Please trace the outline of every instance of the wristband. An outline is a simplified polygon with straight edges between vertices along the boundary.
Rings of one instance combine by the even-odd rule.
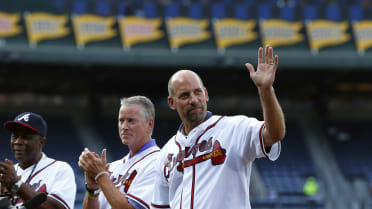
[[[95,189],[92,189],[88,188],[88,186],[86,182],[85,184],[85,188],[87,192],[93,195],[95,195],[99,194],[100,190],[99,188]]]
[[[96,178],[94,178],[96,183],[98,183],[97,180],[98,182],[98,178],[104,174],[107,174],[109,177],[109,173],[106,171],[101,171],[103,172],[99,172],[95,177]]]
[[[10,191],[14,194],[15,194],[20,190],[21,186],[23,183],[21,179],[19,180],[12,186]]]
[[[98,194],[92,194],[87,191],[86,193],[89,199],[95,199],[100,195]]]

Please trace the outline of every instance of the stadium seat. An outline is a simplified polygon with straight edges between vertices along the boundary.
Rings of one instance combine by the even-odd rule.
[[[363,12],[363,8],[359,5],[354,5],[349,8],[349,18],[352,22],[357,21],[359,21],[363,19],[364,17]]]
[[[248,5],[252,5],[258,2],[255,0],[243,0],[242,2]]]
[[[202,19],[203,17],[203,8],[201,4],[202,3],[195,2],[193,3],[189,6],[188,13],[189,17],[195,19]]]
[[[311,3],[317,5],[322,5],[324,2],[324,0],[310,0]]]
[[[312,21],[318,18],[318,10],[317,6],[311,5],[306,5],[303,10],[303,18],[305,22],[308,21]]]
[[[295,8],[287,5],[283,6],[285,7],[280,8],[280,18],[287,21],[294,21],[295,19]]]
[[[234,6],[234,10],[235,18],[243,20],[247,20],[247,19],[251,18],[250,15],[249,8],[247,4],[245,3],[239,3]]]
[[[270,4],[266,3],[263,3],[258,6],[258,19],[261,20],[270,19],[272,16],[272,6]]]
[[[152,1],[148,1],[143,4],[143,8],[145,17],[150,18],[156,18],[158,16],[157,11],[157,5],[156,3]]]
[[[179,4],[175,2],[170,2],[172,3],[167,4],[165,10],[165,17],[167,18],[171,18],[180,16],[180,6]]]
[[[127,5],[125,1],[121,1],[120,3],[119,1],[118,8],[118,15],[120,15],[124,16],[128,15],[127,12]]]
[[[84,14],[85,14],[89,11],[87,11],[88,4],[87,6],[87,1],[85,0],[75,0],[73,4],[73,13],[77,15]]]
[[[214,19],[218,19],[225,18],[226,16],[226,12],[225,5],[223,3],[219,2],[218,3],[214,3],[212,6],[211,11],[211,18]]]
[[[62,11],[66,10],[65,5],[65,1],[63,0],[51,0],[51,3],[53,7],[57,9],[57,11]]]
[[[98,0],[96,3],[96,10],[98,15],[103,16],[107,16],[111,14],[110,7],[111,6],[109,1],[105,0]]]
[[[172,2],[177,3],[182,6],[186,6],[190,5],[191,1],[192,0],[172,0],[174,1],[169,1]]]
[[[341,13],[340,8],[339,6],[335,4],[331,4],[331,5],[326,6],[326,19],[333,21],[340,21],[341,19]]]

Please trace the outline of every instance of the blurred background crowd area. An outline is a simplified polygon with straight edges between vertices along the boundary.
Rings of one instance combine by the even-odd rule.
[[[39,3],[18,0],[16,1],[6,2],[0,3],[5,6],[1,9],[9,12],[30,11],[28,12],[40,11],[56,13],[83,14],[88,13],[106,16],[117,15],[133,15],[150,17],[151,18],[159,16],[172,16],[178,13],[175,11],[169,11],[169,9],[177,7],[186,9],[190,8],[195,10],[201,8],[208,12],[199,17],[208,17],[221,16],[222,14],[213,13],[221,6],[225,8],[218,11],[228,10],[232,7],[245,5],[251,7],[248,11],[247,18],[260,18],[268,15],[275,17],[276,13],[261,13],[255,7],[265,6],[274,10],[284,8],[292,8],[296,9],[294,18],[298,19],[304,15],[299,9],[311,6],[316,7],[319,11],[319,17],[326,18],[329,11],[331,16],[340,11],[345,12],[352,7],[359,7],[366,10],[367,18],[371,18],[370,10],[372,5],[370,0],[38,0]],[[233,13],[228,13],[228,15],[233,15]],[[182,15],[188,15],[186,12]],[[190,15],[196,14],[194,10],[194,13]],[[343,17],[337,17],[341,19]]]
[[[78,157],[85,146],[97,152],[104,148],[108,149],[109,161],[123,157],[129,151],[120,141],[117,128],[117,116],[121,98],[125,96],[144,95],[152,99],[156,108],[154,136],[159,146],[163,146],[176,131],[180,123],[176,112],[169,109],[167,102],[167,85],[169,77],[177,70],[184,68],[195,70],[202,78],[210,96],[209,108],[213,113],[229,115],[241,114],[262,119],[262,113],[256,88],[249,77],[249,73],[244,66],[245,62],[257,63],[257,49],[262,43],[258,41],[240,48],[236,45],[234,57],[228,52],[220,55],[215,48],[205,50],[209,45],[197,43],[186,46],[177,52],[164,52],[162,44],[145,43],[128,51],[107,49],[114,45],[109,41],[88,44],[83,50],[74,47],[66,48],[70,43],[68,39],[44,41],[35,48],[29,46],[24,36],[2,39],[6,44],[0,45],[0,123],[11,120],[21,112],[32,111],[43,115],[48,124],[47,142],[44,151],[50,157],[69,162],[75,172],[78,189],[75,208],[80,209],[85,192],[83,172],[77,165]],[[279,66],[274,87],[286,117],[287,134],[282,143],[282,154],[275,163],[260,158],[254,162],[250,184],[252,208],[283,208],[372,209],[372,156],[370,152],[372,145],[371,131],[372,123],[372,58],[370,51],[363,55],[356,55],[354,46],[332,46],[314,55],[297,45],[275,47],[275,53],[279,55]],[[134,15],[148,17],[164,17],[177,14],[194,17],[222,17],[235,16],[238,8],[247,8],[240,18],[282,17],[287,20],[303,20],[308,13],[307,18],[327,18],[333,20],[372,19],[371,0],[340,1],[302,0],[269,0],[265,1],[251,0],[152,1],[88,0],[49,0],[27,1],[0,1],[1,10],[5,12],[48,12],[56,14],[98,14],[103,16]],[[3,129],[0,133],[0,159],[13,158],[9,145],[10,134]],[[190,8],[197,8],[201,5],[203,13],[192,13]]]

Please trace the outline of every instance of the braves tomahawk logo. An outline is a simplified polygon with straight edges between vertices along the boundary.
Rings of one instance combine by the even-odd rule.
[[[29,120],[30,113],[23,115],[22,117],[18,118],[18,121],[24,120],[26,122],[30,121]]]
[[[176,167],[178,172],[183,172],[184,167],[188,167],[207,160],[211,159],[212,165],[216,165],[223,164],[226,158],[226,150],[220,146],[220,142],[216,139],[212,147],[212,136],[208,140],[204,140],[197,144],[191,147],[186,147],[184,151],[179,152],[176,157],[172,152],[168,154],[166,161],[164,165],[164,175],[166,179],[168,179],[172,170]],[[199,152],[205,152],[209,150],[211,150],[210,152],[197,156],[195,155]],[[184,159],[190,156],[191,154],[194,156],[192,159],[184,161]]]
[[[130,173],[128,172],[124,175],[119,175],[116,179],[115,177],[111,176],[111,180],[114,185],[119,189],[123,184],[124,186],[124,192],[126,193],[131,185],[133,181],[137,174],[137,171],[135,170]],[[110,172],[110,176],[111,174],[112,175],[112,172]]]
[[[48,194],[47,192],[47,188],[45,182],[43,185],[40,179],[39,181],[31,185],[30,184],[31,189],[37,192],[38,193],[43,193]],[[23,203],[23,200],[18,196],[14,196],[13,201],[14,204],[18,204]]]

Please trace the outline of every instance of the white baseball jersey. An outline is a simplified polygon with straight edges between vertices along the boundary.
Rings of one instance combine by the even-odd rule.
[[[28,184],[34,191],[47,194],[47,196],[56,200],[61,204],[67,209],[74,209],[74,204],[76,192],[76,186],[74,174],[73,170],[69,164],[65,162],[56,160],[48,157],[42,152],[42,157],[39,162],[23,170],[18,164],[19,163],[15,164],[15,168],[18,176],[22,176],[22,181]],[[16,205],[18,206],[23,204],[23,200],[16,196]]]
[[[140,205],[144,208],[150,208],[150,205],[153,193],[153,184],[155,173],[155,163],[157,159],[160,149],[158,146],[152,146],[130,158],[129,152],[124,158],[118,160],[111,163],[109,168],[110,178],[114,184],[122,193],[126,195],[130,202],[133,201]],[[102,191],[99,196],[100,209],[112,209]]]
[[[192,209],[210,209],[221,208],[250,209],[249,190],[249,186],[252,162],[257,158],[266,157],[271,160],[276,160],[280,153],[280,141],[272,146],[269,153],[266,152],[263,141],[263,135],[264,122],[256,119],[243,116],[212,116],[189,132],[188,136],[183,135],[182,126],[162,150],[161,156],[157,170],[158,175],[155,186],[155,191],[152,203],[153,208]],[[175,195],[171,194],[175,191]]]

